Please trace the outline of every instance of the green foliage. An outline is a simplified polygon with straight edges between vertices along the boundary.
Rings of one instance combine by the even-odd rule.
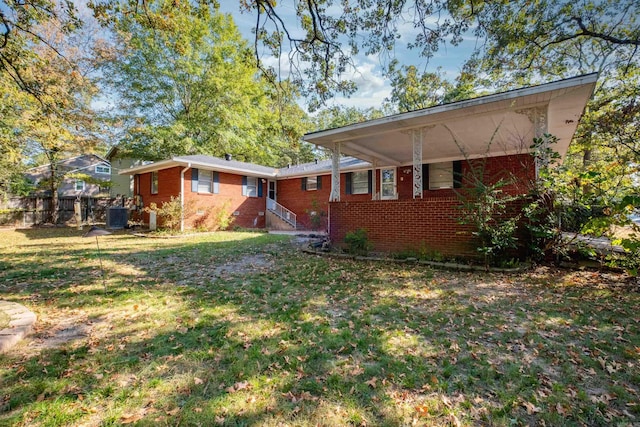
[[[345,238],[345,242],[347,251],[352,254],[361,255],[367,255],[370,250],[372,250],[373,246],[369,240],[367,231],[363,228],[359,228],[359,229],[346,233]]]
[[[123,149],[135,157],[155,160],[167,158],[173,155],[206,154],[222,157],[226,153],[234,154],[234,159],[275,166],[311,159],[310,147],[300,143],[300,138],[307,130],[307,118],[296,102],[298,95],[295,85],[283,83],[277,91],[257,75],[251,51],[230,16],[218,12],[216,8],[206,3],[182,3],[178,5],[171,1],[159,0],[145,3],[144,11],[133,6],[114,7],[103,20],[115,32],[115,44],[104,48],[101,53],[105,83],[118,92],[122,102],[117,117],[126,130]]]
[[[232,216],[232,212],[230,208],[232,202],[228,201],[225,201],[222,206],[216,209],[214,216],[215,227],[214,229],[224,230],[228,230],[232,224],[235,218]]]
[[[179,231],[182,220],[185,213],[186,209],[183,209],[181,201],[179,197],[171,196],[170,202],[163,202],[159,208],[156,203],[150,203],[150,205],[143,210],[146,212],[155,212],[160,220],[163,227],[173,231]]]
[[[518,240],[516,232],[521,215],[510,211],[510,205],[519,200],[522,196],[510,194],[506,187],[514,183],[513,178],[509,179],[492,177],[487,175],[485,169],[485,161],[471,162],[471,172],[465,176],[464,188],[456,192],[460,205],[460,212],[459,223],[472,226],[472,234],[477,237],[479,243],[477,249],[482,255],[486,266],[495,264],[517,246]]]
[[[326,217],[326,213],[321,209],[319,203],[315,197],[311,202],[311,208],[304,211],[308,214],[312,229],[315,230],[319,229],[323,223],[323,217]]]

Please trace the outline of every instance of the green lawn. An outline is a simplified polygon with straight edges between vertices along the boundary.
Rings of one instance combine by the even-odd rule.
[[[95,240],[80,238],[81,231],[68,229],[0,231],[0,298],[22,303],[38,314],[36,333],[0,358],[0,425],[298,425],[302,426],[375,425],[638,425],[640,421],[640,294],[636,283],[621,275],[540,268],[521,275],[444,272],[420,266],[331,259],[301,254],[286,237],[252,233],[222,233],[173,239],[144,239],[123,233],[99,238],[109,293],[104,295]]]

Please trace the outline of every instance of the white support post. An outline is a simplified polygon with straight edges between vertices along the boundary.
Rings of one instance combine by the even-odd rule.
[[[330,201],[340,201],[340,143],[338,142],[334,144],[334,148],[332,151],[332,173],[331,186]]]
[[[378,200],[379,198],[378,192],[377,189],[376,172],[378,163],[376,159],[373,159],[371,163],[372,163],[372,189],[371,187],[372,193],[372,200]]]
[[[422,164],[422,159],[423,137],[424,139],[423,128],[411,131],[413,147],[413,197],[414,199],[423,197],[423,187]]]

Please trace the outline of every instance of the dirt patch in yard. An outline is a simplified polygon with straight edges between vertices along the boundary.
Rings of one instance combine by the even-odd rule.
[[[229,262],[215,268],[214,273],[216,276],[244,274],[248,272],[252,272],[270,270],[274,264],[273,256],[268,254],[254,254],[243,256],[240,260]]]

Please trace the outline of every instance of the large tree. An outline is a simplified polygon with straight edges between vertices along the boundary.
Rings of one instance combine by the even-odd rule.
[[[63,177],[62,173],[57,167],[59,161],[67,157],[81,153],[94,151],[100,142],[98,124],[91,104],[97,90],[95,84],[88,74],[90,70],[85,56],[86,51],[78,47],[78,40],[61,31],[58,22],[48,22],[37,28],[39,37],[32,41],[30,60],[23,68],[23,75],[41,89],[36,96],[29,91],[15,91],[14,99],[21,101],[10,106],[11,113],[15,119],[12,123],[12,137],[23,150],[23,154],[31,158],[39,157],[49,164],[49,170],[46,189],[52,194],[52,222],[56,223],[58,219],[58,187]],[[24,162],[16,161],[14,167],[18,168]]]
[[[55,23],[60,32],[68,35],[74,32],[81,23],[76,9],[72,1],[40,0],[0,0],[0,73],[19,89],[26,92],[39,99],[47,94],[48,88],[42,86],[38,77],[42,76],[43,70],[34,71],[32,67],[32,61],[34,54],[33,45],[44,46],[56,54],[61,55],[56,45],[51,43],[46,30],[46,24]]]
[[[219,156],[230,153],[237,159],[272,165],[291,162],[299,154],[291,151],[302,134],[305,116],[295,102],[296,91],[290,86],[279,92],[273,91],[258,75],[248,43],[242,38],[231,17],[218,11],[216,7],[204,3],[196,4],[159,0],[144,3],[145,8],[139,10],[124,3],[107,15],[99,16],[114,32],[114,44],[103,49],[105,83],[117,91],[119,98],[117,112],[126,129],[125,147],[136,156],[153,160],[184,154],[207,154]]]

